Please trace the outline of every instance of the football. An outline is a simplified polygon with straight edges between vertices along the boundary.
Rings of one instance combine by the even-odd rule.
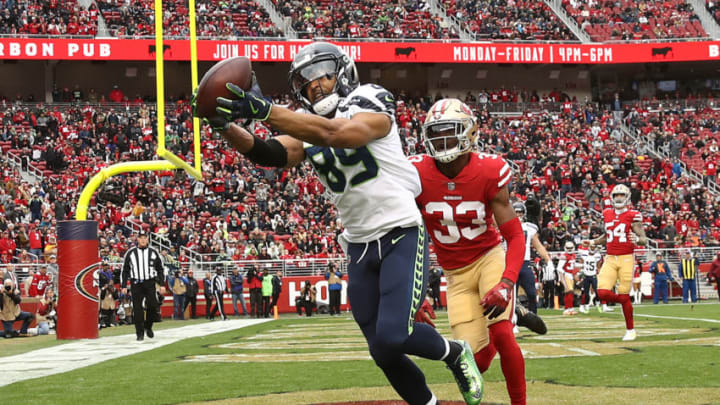
[[[244,56],[240,56],[224,60],[217,63],[205,73],[200,82],[197,92],[197,111],[200,118],[211,118],[217,115],[215,110],[217,105],[216,100],[219,96],[230,99],[236,99],[235,95],[226,89],[226,82],[234,83],[244,90],[250,90],[252,83],[252,68],[250,59]]]

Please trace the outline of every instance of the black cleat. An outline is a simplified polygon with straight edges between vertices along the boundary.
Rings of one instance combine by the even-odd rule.
[[[152,329],[151,328],[147,328],[145,329],[146,335],[150,338],[154,338],[154,333]]]
[[[523,305],[516,304],[515,312],[517,317],[517,326],[525,327],[536,334],[543,335],[547,333],[547,329],[546,325],[542,319],[536,314],[527,310]]]
[[[138,341],[142,341],[144,340],[144,336],[140,335],[141,336],[137,336],[136,340]]]

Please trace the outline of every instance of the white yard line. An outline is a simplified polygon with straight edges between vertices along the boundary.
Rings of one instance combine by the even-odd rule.
[[[251,319],[249,320],[235,320],[211,322],[155,331],[155,338],[151,339],[146,337],[144,341],[138,342],[134,333],[126,335],[104,337],[97,339],[87,339],[7,357],[1,359],[4,365],[0,378],[0,387],[16,382],[66,372],[105,361],[138,353],[158,348],[188,338],[199,337],[241,328],[270,321],[267,319]]]
[[[634,316],[635,318],[640,317],[658,318],[662,319],[681,320],[696,321],[700,321],[714,323],[720,323],[720,320],[714,319],[697,318],[687,317],[664,316],[643,314],[636,313]]]

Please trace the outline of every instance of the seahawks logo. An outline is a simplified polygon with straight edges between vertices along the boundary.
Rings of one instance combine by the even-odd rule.
[[[75,276],[74,285],[77,291],[84,297],[95,302],[99,302],[98,297],[100,262],[97,262],[83,269]]]

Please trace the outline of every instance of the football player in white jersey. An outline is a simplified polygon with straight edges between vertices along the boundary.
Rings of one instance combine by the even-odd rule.
[[[603,256],[598,252],[596,247],[592,246],[585,250],[580,250],[580,254],[577,259],[581,265],[580,272],[582,276],[581,288],[582,290],[582,299],[579,311],[582,313],[588,313],[590,305],[597,294],[597,272]],[[597,309],[601,310],[599,304]],[[591,294],[591,288],[592,290],[592,297]]]
[[[233,147],[255,163],[265,166],[293,167],[308,159],[325,187],[330,191],[345,230],[339,238],[348,259],[348,294],[353,314],[367,341],[371,355],[400,396],[409,404],[434,404],[438,401],[427,385],[423,374],[407,355],[411,354],[429,359],[444,360],[453,373],[466,402],[479,405],[482,397],[483,383],[468,342],[446,340],[430,325],[414,323],[414,316],[424,299],[428,269],[427,240],[422,218],[413,198],[420,189],[418,174],[404,156],[395,121],[395,102],[392,94],[378,85],[360,85],[354,62],[337,46],[323,42],[315,42],[299,50],[291,65],[289,79],[293,95],[309,114],[305,114],[274,105],[255,90],[246,92],[229,82],[226,87],[237,96],[235,100],[219,98],[217,111],[222,117],[210,123]],[[235,124],[235,120],[264,120],[283,135],[264,141]]]

